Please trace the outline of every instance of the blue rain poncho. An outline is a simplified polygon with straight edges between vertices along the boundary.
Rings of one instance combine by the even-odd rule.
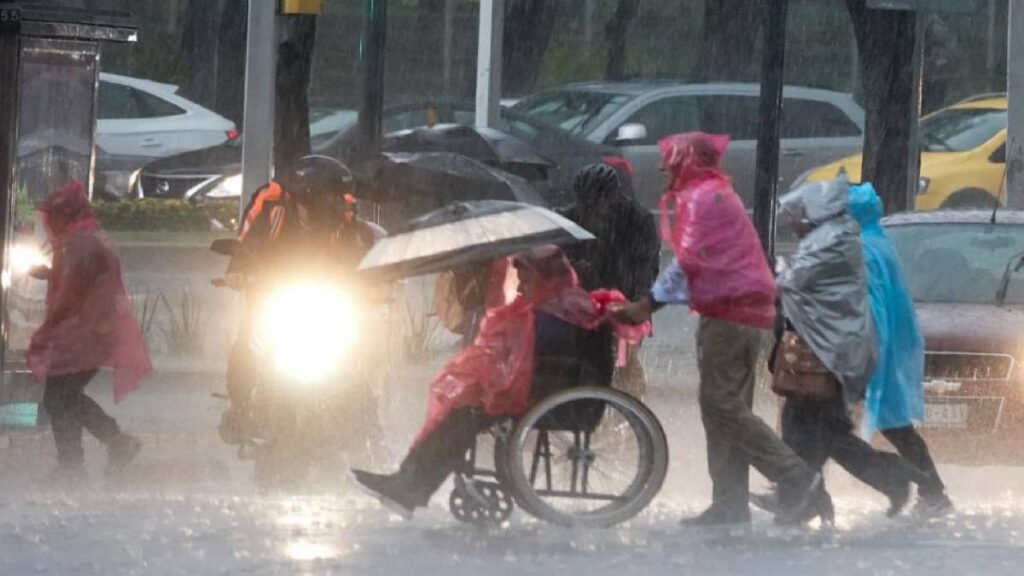
[[[923,398],[924,342],[916,317],[912,298],[905,282],[898,256],[891,241],[881,226],[883,211],[881,200],[870,183],[851,187],[850,213],[862,227],[861,240],[867,277],[870,305],[875,326],[878,344],[877,364],[865,395],[865,408],[862,423],[862,433],[866,438],[878,430],[904,427],[923,420]]]

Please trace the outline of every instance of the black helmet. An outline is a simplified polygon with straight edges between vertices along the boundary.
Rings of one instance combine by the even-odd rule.
[[[298,161],[286,183],[288,190],[295,198],[301,202],[309,198],[336,195],[339,199],[354,192],[354,179],[352,171],[343,163],[333,158],[320,155],[310,155],[302,158]]]

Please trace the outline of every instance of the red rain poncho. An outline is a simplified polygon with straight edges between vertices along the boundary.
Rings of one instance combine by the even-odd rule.
[[[110,366],[114,371],[114,401],[119,402],[130,392],[136,389],[143,377],[151,371],[149,356],[123,284],[120,263],[109,239],[94,216],[81,184],[71,182],[49,195],[39,207],[53,244],[54,259],[47,289],[45,321],[32,337],[27,356],[28,365],[37,381],[43,382],[47,377],[84,372]]]
[[[775,315],[775,284],[759,239],[741,201],[732,188],[729,178],[719,171],[719,163],[729,143],[728,136],[694,132],[668,136],[659,142],[665,168],[672,178],[669,189],[660,201],[662,236],[675,250],[679,264],[686,276],[691,309],[700,315],[765,329],[772,327]],[[674,211],[674,223],[670,215]]]
[[[585,329],[593,331],[606,322],[613,322],[607,305],[627,301],[620,292],[602,290],[588,292],[579,287],[576,274],[559,248],[547,246],[534,249],[516,258],[520,265],[529,266],[537,275],[537,289],[531,298],[519,296],[509,304],[489,310],[473,343],[465,348],[440,371],[430,386],[426,421],[414,443],[419,444],[453,409],[477,405],[490,415],[521,415],[529,408],[534,366],[534,312],[543,312]],[[650,333],[650,323],[635,326],[613,323],[616,335],[634,344]]]

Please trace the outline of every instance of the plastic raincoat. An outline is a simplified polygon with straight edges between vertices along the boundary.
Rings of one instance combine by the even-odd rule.
[[[807,184],[780,198],[781,210],[802,237],[796,252],[788,261],[786,268],[777,278],[785,318],[842,384],[846,401],[850,404],[860,402],[876,365],[876,339],[868,302],[859,226],[848,213],[850,188],[847,180],[843,177],[836,180]]]
[[[924,340],[918,324],[912,299],[904,279],[899,258],[890,240],[881,225],[883,210],[881,200],[870,183],[851,187],[850,214],[861,225],[861,240],[866,270],[870,305],[878,342],[878,358],[877,365],[866,391],[862,433],[867,438],[875,431],[908,426],[924,419],[923,387],[924,359]]]
[[[659,142],[664,165],[672,179],[669,189],[660,201],[662,236],[673,247],[679,266],[686,275],[690,308],[700,315],[765,329],[773,327],[775,313],[775,285],[761,243],[741,201],[732,188],[729,178],[719,171],[719,162],[728,145],[729,137],[694,132],[668,136]],[[670,216],[674,211],[674,222]]]
[[[534,365],[535,312],[543,312],[588,330],[595,330],[607,322],[614,322],[607,305],[627,301],[620,292],[603,290],[588,292],[579,287],[576,274],[560,249],[552,246],[536,248],[517,257],[517,261],[534,269],[538,277],[538,286],[532,297],[519,296],[510,304],[489,310],[473,343],[465,348],[440,371],[430,386],[426,422],[414,441],[417,445],[432,432],[451,411],[459,407],[478,406],[491,416],[520,415],[529,408]],[[634,344],[650,333],[650,323],[635,326],[613,323],[616,335]]]
[[[114,371],[114,400],[118,403],[129,393],[137,388],[144,376],[151,371],[150,359],[123,284],[119,260],[110,241],[95,218],[81,184],[73,181],[50,194],[39,207],[48,229],[55,254],[47,288],[45,321],[33,335],[27,355],[28,365],[37,381],[43,382],[47,377],[86,372],[110,366]]]

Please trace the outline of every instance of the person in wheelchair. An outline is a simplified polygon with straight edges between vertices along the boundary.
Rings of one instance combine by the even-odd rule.
[[[612,321],[607,305],[626,300],[621,293],[600,290],[590,293],[579,287],[577,276],[560,248],[545,245],[517,255],[513,263],[519,278],[518,296],[512,303],[489,310],[474,343],[464,349],[436,376],[430,387],[426,421],[396,474],[379,474],[353,469],[354,478],[361,487],[404,518],[411,518],[415,508],[427,506],[432,495],[463,463],[478,434],[502,417],[521,415],[543,397],[571,386],[610,386],[613,367],[612,358],[591,341],[602,337],[599,328]],[[636,342],[650,331],[649,324],[638,326],[614,325],[620,337]]]

